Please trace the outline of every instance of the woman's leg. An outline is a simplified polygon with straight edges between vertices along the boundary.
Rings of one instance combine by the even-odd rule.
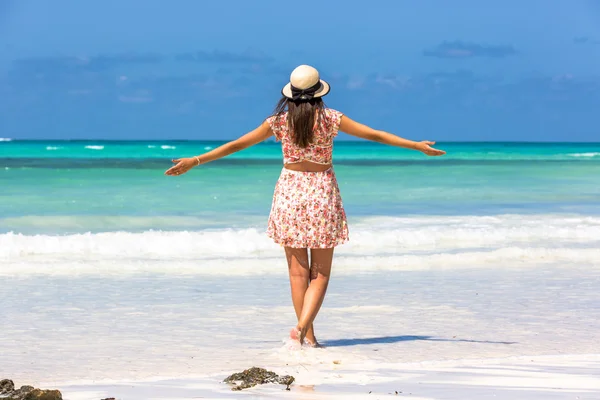
[[[306,292],[309,286],[310,272],[310,267],[307,248],[302,249],[286,247],[285,250],[288,266],[292,300],[297,318],[299,319],[302,311]],[[311,325],[306,333],[306,338],[313,343],[316,341],[311,323]]]
[[[317,315],[324,299],[328,285],[330,277],[334,248],[328,249],[311,249],[310,285],[306,291],[302,307],[302,311],[299,317],[297,328],[300,332],[301,343],[308,334],[313,322]]]

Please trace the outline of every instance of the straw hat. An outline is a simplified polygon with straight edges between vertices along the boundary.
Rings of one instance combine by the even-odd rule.
[[[314,98],[318,98],[324,96],[329,93],[330,87],[328,83],[320,79],[319,72],[314,67],[307,65],[300,65],[292,71],[289,83],[283,87],[282,94],[287,98],[293,100],[310,100]]]

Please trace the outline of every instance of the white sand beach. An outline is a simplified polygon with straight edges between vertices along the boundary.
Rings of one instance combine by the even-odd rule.
[[[13,379],[17,385],[30,384],[40,387],[61,389],[66,400],[90,400],[112,397],[121,399],[266,398],[381,398],[403,396],[421,399],[600,399],[600,270],[597,264],[579,265],[558,262],[532,263],[527,260],[509,266],[489,262],[465,268],[406,267],[399,270],[343,271],[343,261],[339,262],[323,309],[315,324],[317,336],[326,348],[298,350],[285,341],[287,331],[295,323],[284,266],[272,274],[207,275],[205,266],[195,275],[184,261],[172,262],[162,275],[151,264],[167,261],[145,260],[136,271],[120,276],[89,273],[92,268],[102,271],[103,260],[88,260],[84,272],[70,275],[45,273],[4,274],[2,290],[2,351],[0,356],[1,376]],[[228,375],[254,366],[263,367],[280,374],[292,374],[296,379],[289,392],[277,384],[232,393],[222,381]],[[41,261],[30,259],[37,271],[45,271]],[[17,266],[8,262],[5,271],[14,271]]]

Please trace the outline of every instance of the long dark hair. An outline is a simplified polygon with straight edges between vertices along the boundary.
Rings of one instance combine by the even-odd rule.
[[[322,98],[314,98],[310,100],[305,100],[297,101],[291,100],[283,96],[276,105],[273,115],[280,116],[287,111],[288,115],[287,122],[289,130],[292,135],[294,142],[298,147],[305,148],[313,141],[313,130],[315,123],[320,124],[322,120],[325,108]],[[315,122],[315,116],[317,119]]]

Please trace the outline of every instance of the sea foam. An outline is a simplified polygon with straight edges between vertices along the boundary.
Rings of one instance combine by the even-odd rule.
[[[584,153],[574,153],[568,154],[569,156],[574,157],[595,157],[600,156],[600,152],[588,152]]]
[[[351,241],[336,250],[336,257],[344,266],[344,273],[352,271],[409,270],[428,268],[461,268],[489,265],[506,267],[526,263],[573,263],[593,265],[600,263],[600,217],[522,216],[514,215],[498,217],[424,217],[385,219],[369,218],[356,223],[350,228]],[[151,271],[222,274],[245,274],[271,271],[281,263],[283,249],[266,236],[263,228],[245,228],[241,229],[210,229],[195,231],[106,232],[63,235],[27,235],[11,233],[0,234],[0,260],[4,261],[0,274],[14,272],[15,265],[19,272],[66,273],[70,265],[78,264],[77,270],[98,273],[116,273],[127,270],[126,263],[136,266],[132,270]],[[35,266],[40,261],[57,264],[50,268],[47,264]],[[101,264],[101,268],[90,264],[91,259]]]

